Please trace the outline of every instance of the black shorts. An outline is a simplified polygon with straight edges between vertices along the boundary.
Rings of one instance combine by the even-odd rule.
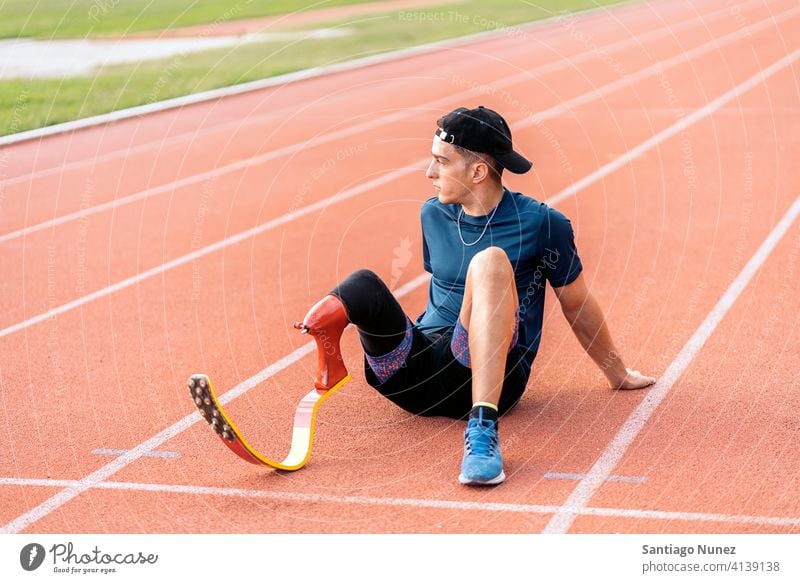
[[[424,333],[414,326],[386,284],[371,270],[359,270],[351,274],[330,292],[340,298],[346,308],[349,321],[358,327],[361,342],[365,351],[364,365],[367,382],[384,396],[408,412],[424,416],[442,416],[460,419],[467,416],[472,407],[472,370],[457,360],[451,349],[453,329],[444,334]],[[530,370],[514,337],[513,346],[507,353],[505,379],[498,407],[500,415],[507,412],[518,402],[524,392]],[[366,354],[376,355],[373,359],[386,357],[390,359],[391,368],[380,375],[386,380],[381,381],[371,367]],[[408,354],[399,366],[395,359],[400,359],[404,354]]]
[[[405,363],[382,384],[371,368],[365,356],[363,360],[367,382],[388,399],[408,412],[423,416],[442,416],[458,419],[466,418],[472,406],[472,370],[457,361],[451,350],[451,331],[443,334],[423,333],[415,325],[412,329],[412,346]],[[505,379],[498,407],[501,416],[515,406],[524,393],[529,375],[526,365],[521,357],[521,350],[516,346],[509,351],[506,361]]]

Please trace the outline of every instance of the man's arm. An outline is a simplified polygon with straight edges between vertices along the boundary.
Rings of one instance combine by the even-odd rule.
[[[623,361],[612,340],[601,308],[589,291],[582,274],[565,286],[554,288],[565,316],[582,346],[604,374],[612,388],[627,389],[643,388],[655,383],[656,379],[626,368]]]

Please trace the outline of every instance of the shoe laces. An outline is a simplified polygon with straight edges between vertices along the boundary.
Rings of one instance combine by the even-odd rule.
[[[482,457],[492,457],[496,455],[499,448],[499,442],[497,430],[494,421],[488,420],[470,419],[466,431],[465,446],[470,454]]]

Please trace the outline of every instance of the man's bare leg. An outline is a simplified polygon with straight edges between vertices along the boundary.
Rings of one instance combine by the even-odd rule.
[[[496,247],[491,247],[477,254],[469,265],[465,288],[465,294],[459,318],[461,323],[468,334],[469,358],[472,371],[472,395],[473,405],[465,433],[464,456],[459,477],[461,483],[471,485],[495,485],[505,480],[497,430],[498,406],[503,385],[508,350],[514,334],[515,318],[518,304],[513,269],[504,251]],[[457,340],[456,344],[463,344],[463,340]]]
[[[508,350],[514,333],[515,319],[518,303],[513,269],[505,252],[499,247],[491,247],[475,255],[469,266],[466,280],[465,293],[459,317],[460,321],[469,334],[469,345],[472,373],[472,403],[483,402],[498,405],[503,384]]]

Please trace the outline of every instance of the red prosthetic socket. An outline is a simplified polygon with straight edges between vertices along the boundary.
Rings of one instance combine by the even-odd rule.
[[[320,391],[330,390],[349,375],[344,363],[340,348],[340,339],[344,329],[349,323],[344,305],[339,298],[333,295],[327,295],[313,306],[306,315],[303,322],[294,322],[294,328],[313,336],[317,344],[318,370],[314,385]]]

